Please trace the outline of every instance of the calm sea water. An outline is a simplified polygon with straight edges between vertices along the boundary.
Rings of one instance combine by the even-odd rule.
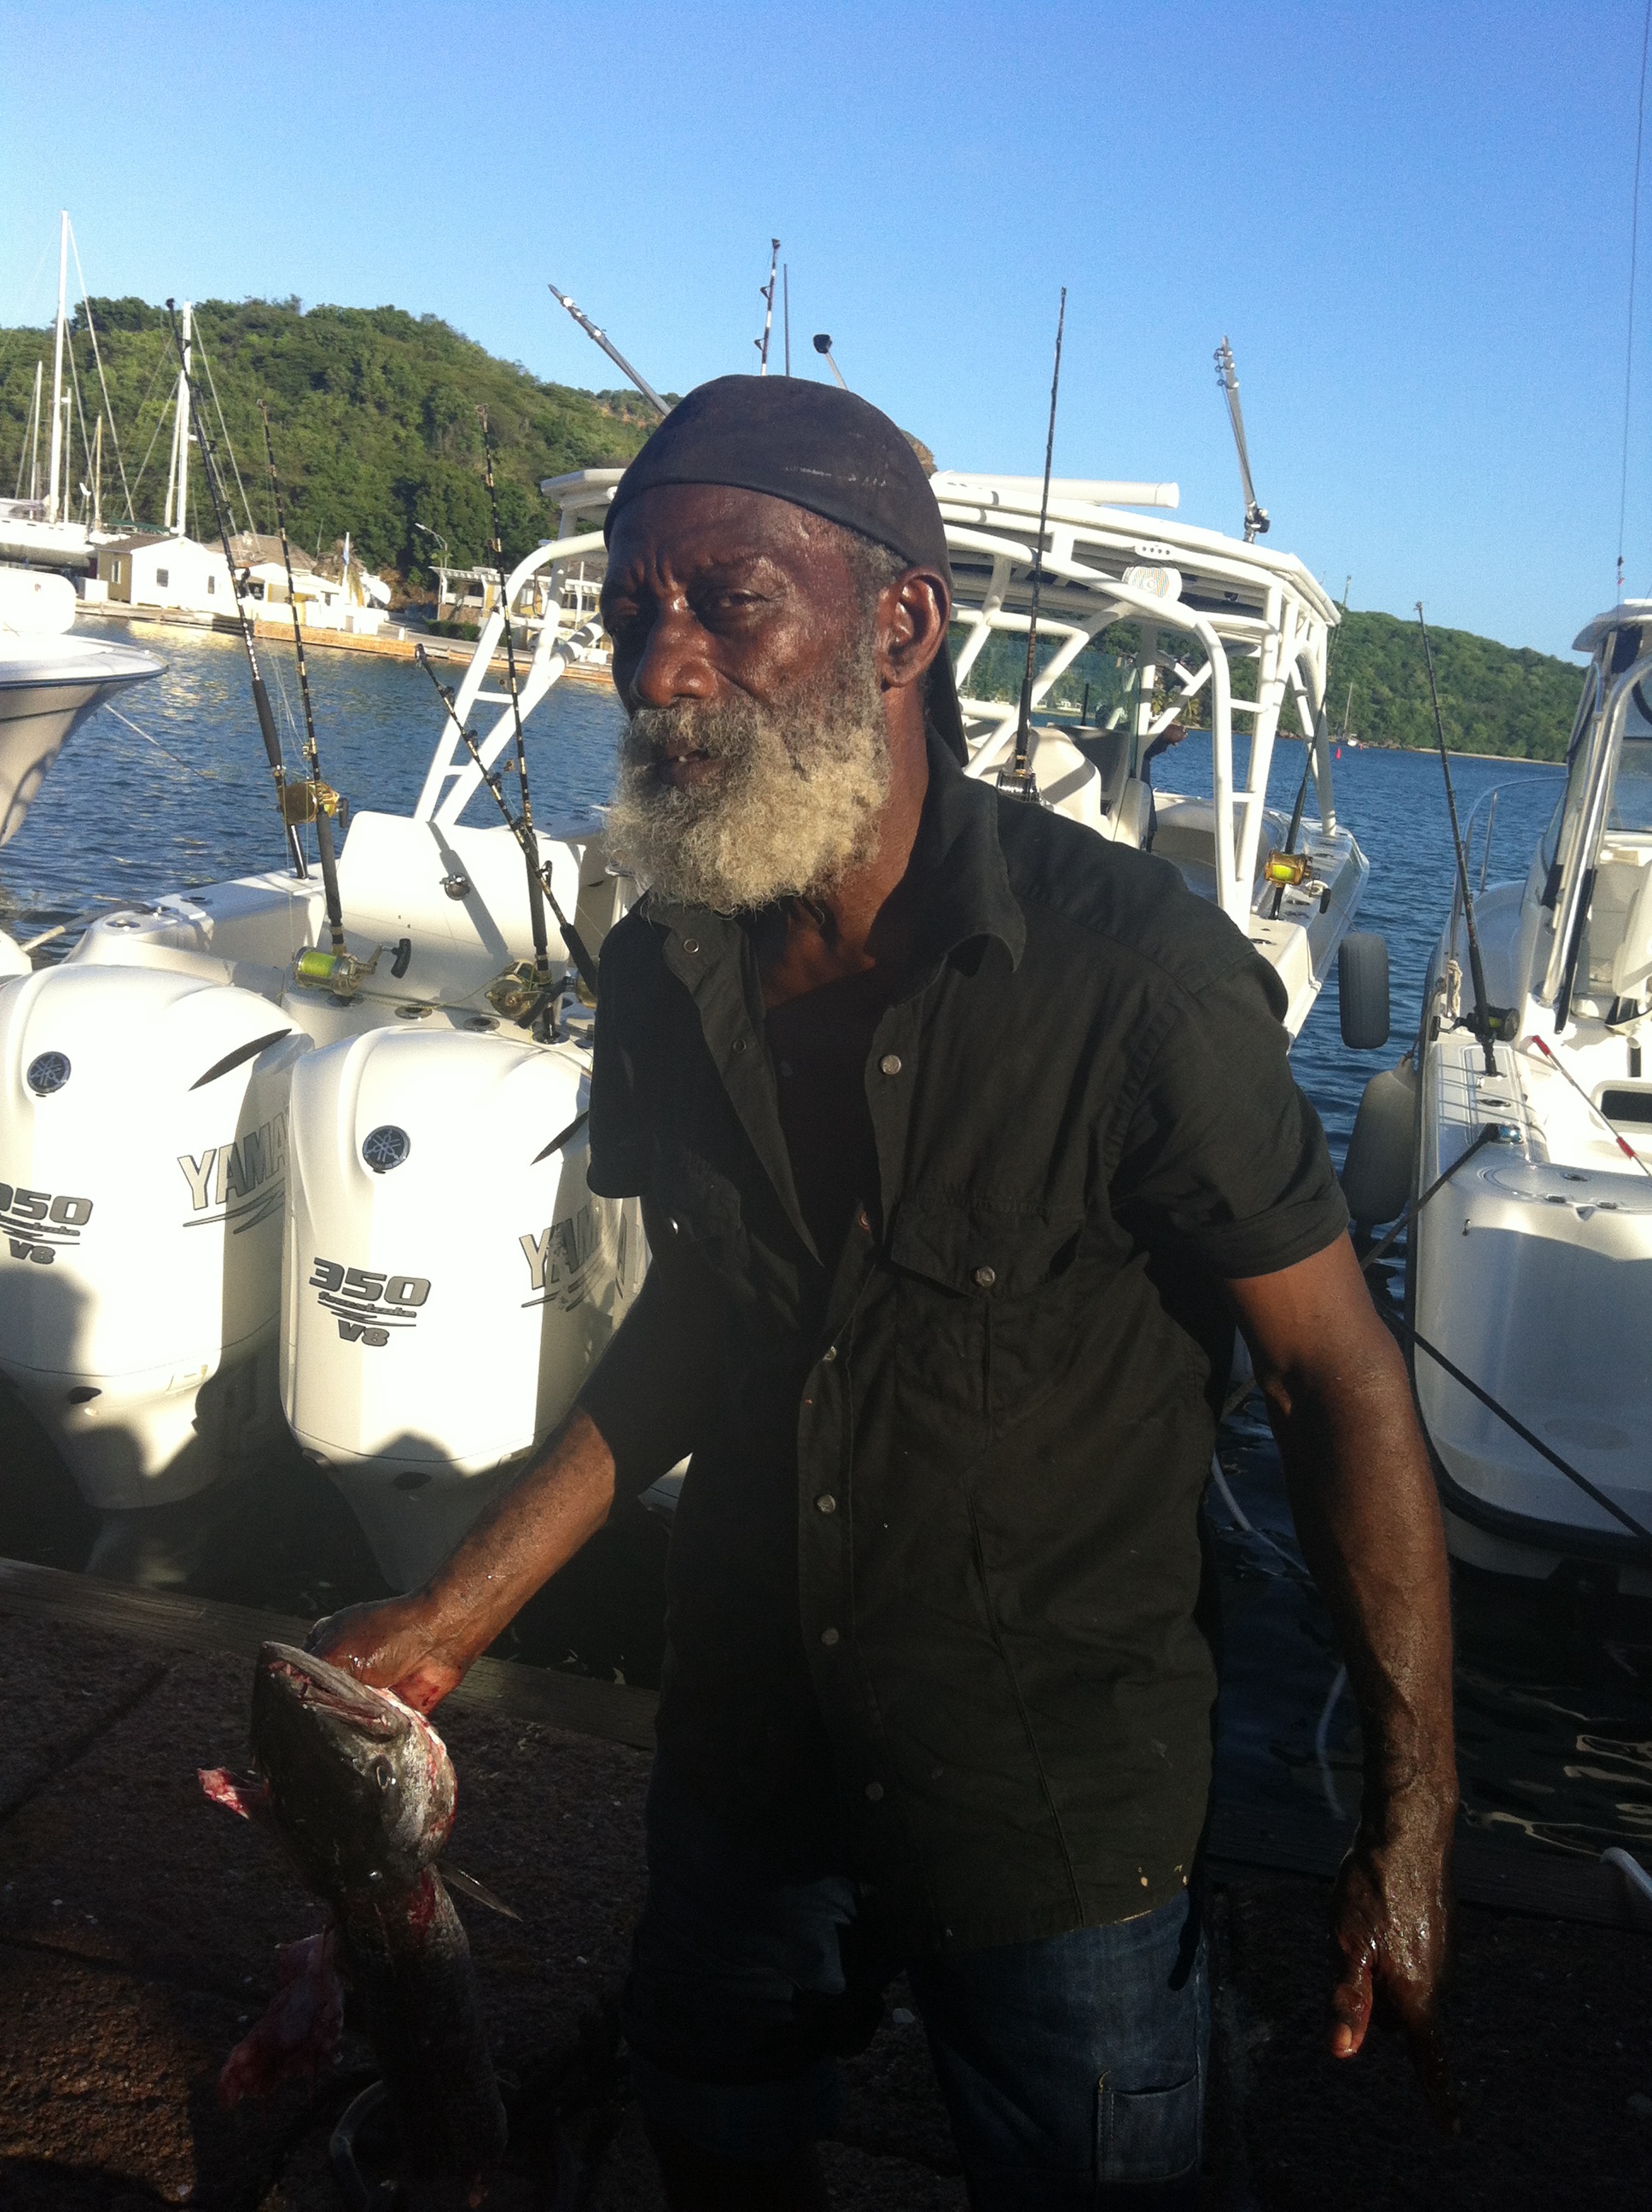
[[[54,769],[19,836],[0,854],[0,921],[22,938],[108,904],[282,863],[281,839],[238,644],[153,634],[168,673],[94,717]],[[1652,1844],[1652,1625],[1644,1608],[1607,1613],[1584,1595],[1525,1590],[1460,1572],[1458,1693],[1465,1794],[1470,1820],[1555,1849],[1596,1851],[1609,1841]],[[1224,1434],[1222,1460],[1254,1535],[1212,1506],[1227,1623],[1221,1760],[1224,1790],[1250,1803],[1333,1823],[1357,1802],[1358,1733],[1345,1695],[1328,1704],[1339,1665],[1330,1625],[1300,1569],[1274,1447],[1253,1405]],[[253,1484],[99,1528],[79,1505],[44,1440],[10,1407],[9,1475],[0,1493],[0,1551],[298,1612],[319,1612],[380,1587],[353,1522],[328,1484],[289,1451]],[[1334,980],[1305,1025],[1294,1063],[1340,1158],[1365,1080],[1403,1050],[1415,1030],[1428,952],[1451,901],[1453,860],[1438,761],[1429,756],[1349,749],[1336,764],[1336,806],[1370,856],[1372,877],[1358,923],[1388,939],[1394,985],[1394,1042],[1382,1053],[1351,1055],[1340,1045]],[[612,1525],[522,1616],[510,1641],[520,1656],[644,1682],[657,1678],[664,1528],[639,1510]],[[428,678],[415,667],[318,652],[311,672],[324,773],[358,805],[404,812],[416,799],[440,723]],[[609,791],[618,708],[605,691],[562,686],[531,726],[536,812],[542,822],[587,820]],[[1521,874],[1559,793],[1558,769],[1459,757],[1453,764],[1461,817],[1498,793],[1490,879]],[[1208,793],[1209,742],[1192,737],[1160,766],[1163,787]],[[290,653],[264,647],[266,670],[291,738],[298,693]],[[1279,745],[1270,798],[1289,810],[1303,769],[1300,744]]]

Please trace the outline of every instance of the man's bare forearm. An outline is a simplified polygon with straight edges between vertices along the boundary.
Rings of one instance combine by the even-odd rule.
[[[407,1597],[349,1608],[317,1626],[309,1648],[428,1711],[446,1695],[531,1596],[606,1522],[616,1497],[630,1498],[696,1446],[712,1414],[717,1388],[717,1306],[694,1256],[680,1249],[666,1224],[649,1223],[655,1258],[646,1283],[568,1417],[487,1510],[422,1589]]]
[[[1385,1826],[1388,1808],[1425,1796],[1448,1824],[1456,1806],[1449,1571],[1435,1487],[1400,1356],[1385,1336],[1367,1336],[1327,1361],[1326,1370],[1290,1378],[1288,1394],[1269,1395],[1292,1508],[1302,1547],[1337,1626],[1365,1732],[1366,1818]]]

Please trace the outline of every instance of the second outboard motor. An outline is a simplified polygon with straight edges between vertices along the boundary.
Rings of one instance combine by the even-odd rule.
[[[286,1415],[302,1449],[329,1471],[352,1505],[388,1582],[406,1589],[424,1580],[497,1490],[499,1472],[525,1455],[563,1415],[641,1284],[647,1260],[639,1205],[594,1196],[585,1182],[589,1055],[579,1045],[452,1030],[374,1031],[309,1054],[292,1103],[293,1185],[283,1278],[282,1387]]]

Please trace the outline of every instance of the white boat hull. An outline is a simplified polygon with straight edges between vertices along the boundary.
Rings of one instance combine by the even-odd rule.
[[[1424,1188],[1461,1156],[1479,1128],[1491,1123],[1509,1133],[1484,1146],[1424,1206],[1412,1235],[1418,1404],[1439,1463],[1455,1551],[1474,1565],[1546,1577],[1566,1557],[1630,1559],[1637,1554],[1633,1534],[1438,1364],[1425,1347],[1433,1346],[1621,1510],[1652,1527],[1652,1180],[1633,1168],[1543,1158],[1527,1093],[1544,1081],[1541,1059],[1499,1044],[1497,1078],[1487,1078],[1479,1042],[1462,1030],[1436,1038],[1425,1062],[1418,1180]]]
[[[76,729],[109,697],[129,685],[162,672],[162,663],[130,647],[69,637],[40,639],[0,639],[0,847],[16,835],[49,769]]]

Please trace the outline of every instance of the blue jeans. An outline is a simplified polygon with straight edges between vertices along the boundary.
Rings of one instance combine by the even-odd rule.
[[[623,2006],[637,2095],[646,2114],[716,2155],[754,2160],[782,2160],[835,2123],[837,2057],[865,2048],[882,2017],[881,1990],[903,1962],[925,2027],[975,2207],[988,2212],[1066,2212],[1066,2208],[1191,2206],[1196,2202],[1209,2026],[1205,1948],[1196,1902],[1189,1896],[1123,1923],[967,1953],[902,1960],[876,1943],[857,1884],[845,1875],[785,1861],[727,1832],[682,1790],[657,1760],[647,1805],[649,1886]]]

